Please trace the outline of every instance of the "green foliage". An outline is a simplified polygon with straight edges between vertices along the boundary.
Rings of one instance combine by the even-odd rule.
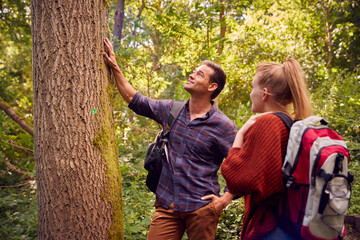
[[[360,78],[359,71],[351,72],[340,71],[333,74],[317,88],[313,96],[313,100],[317,103],[318,109],[317,114],[324,117],[329,123],[330,127],[334,128],[345,139],[350,152],[350,159],[349,170],[354,176],[354,181],[352,184],[352,195],[348,214],[360,214],[360,190],[359,186],[360,166],[360,120],[358,114],[360,110]]]
[[[35,176],[35,167],[33,153],[33,144],[32,137],[23,130],[4,113],[1,110],[0,115],[0,198],[0,239],[36,239],[37,235],[37,209],[36,194],[33,188],[34,182],[30,181]],[[1,2],[0,12],[0,97],[6,101],[9,105],[26,118],[28,122],[32,122],[32,103],[31,60],[31,37],[30,14],[30,0],[20,0],[10,1],[6,0]],[[9,186],[19,186],[17,187],[7,187]]]
[[[313,96],[313,101],[317,103],[318,114],[330,122],[330,126],[337,130],[347,141],[351,152],[351,157],[355,160],[360,161],[359,138],[360,140],[360,120],[358,114],[360,111],[360,76],[359,71],[352,73],[341,71],[335,73],[328,77],[327,81],[324,81],[321,87],[317,88]]]
[[[348,214],[360,214],[360,187],[359,189],[360,181],[360,177],[359,179],[360,173],[360,161],[358,160],[356,161],[354,161],[350,162],[349,169],[349,170],[354,176],[354,182],[350,185],[352,185],[352,194],[350,203],[350,207],[347,213]]]
[[[244,215],[244,198],[238,198],[231,201],[229,205],[224,209],[222,214],[219,220],[219,224],[218,225],[215,240],[235,240],[239,239],[240,234],[242,226],[242,222]],[[226,185],[225,179],[219,174],[219,182],[223,190]]]
[[[244,213],[244,205],[243,198],[238,198],[240,199],[234,200],[223,210],[223,213],[220,218],[216,234],[216,238],[214,239],[221,240],[235,240],[239,239],[240,234],[241,230],[243,217]]]
[[[132,164],[125,163],[122,165],[123,187],[122,195],[124,204],[124,216],[125,224],[124,228],[125,232],[125,239],[132,239],[137,240],[146,239],[152,216],[155,210],[154,205],[155,198],[153,193],[148,190],[145,183],[146,175],[145,170],[139,170],[133,167]]]
[[[145,183],[147,171],[143,167],[143,162],[147,149],[148,144],[153,140],[160,129],[155,123],[154,121],[141,117],[126,125],[120,121],[116,126],[116,132],[118,141],[121,170],[121,174],[123,179],[122,190],[124,225],[124,238],[137,240],[146,239],[152,216],[155,210],[154,206],[155,196],[152,192],[148,190]]]
[[[7,189],[0,191],[0,238],[5,240],[10,239],[14,240],[21,239],[37,239],[37,204],[36,193],[33,189],[33,185],[29,188],[24,188],[21,190]]]
[[[37,205],[36,192],[34,189],[35,168],[33,152],[33,146],[32,137],[28,134],[20,130],[16,124],[8,119],[3,112],[0,112],[0,187],[0,239],[37,239]]]
[[[0,38],[1,43],[0,48],[0,96],[12,106],[18,106],[18,110],[24,115],[29,115],[31,119],[32,109],[32,102],[31,63],[32,56],[31,51],[31,37],[30,14],[30,0],[20,0],[10,1],[1,1],[0,12],[0,27],[1,31]]]

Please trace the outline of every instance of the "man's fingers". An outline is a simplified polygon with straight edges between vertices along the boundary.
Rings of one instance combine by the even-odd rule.
[[[103,56],[107,63],[108,62],[109,62],[110,59],[109,58],[108,54],[105,52],[103,52]]]
[[[211,200],[215,198],[216,196],[213,194],[209,195],[207,195],[202,197],[201,200],[206,200],[211,199]]]
[[[107,37],[104,41],[105,46],[107,47],[108,51],[112,51],[112,45],[108,38]]]
[[[103,52],[103,55],[104,59],[109,66],[112,67],[116,65],[115,53],[114,52],[111,43],[108,38],[105,38],[104,43],[105,46],[107,50],[107,52]]]

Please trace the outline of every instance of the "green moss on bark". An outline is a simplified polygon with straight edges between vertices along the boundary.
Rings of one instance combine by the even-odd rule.
[[[105,175],[106,177],[106,186],[102,197],[112,205],[112,224],[109,230],[109,235],[108,239],[124,239],[123,220],[123,207],[121,191],[122,189],[122,182],[120,168],[118,158],[118,152],[112,118],[109,102],[111,103],[113,94],[110,90],[112,86],[108,86],[105,92],[105,96],[102,96],[101,107],[100,114],[97,115],[97,120],[100,121],[101,129],[97,136],[93,141],[93,143],[100,151],[105,163],[106,169]]]
[[[111,0],[103,0],[103,2],[104,2],[106,7],[109,8],[112,1],[113,2],[112,0]]]

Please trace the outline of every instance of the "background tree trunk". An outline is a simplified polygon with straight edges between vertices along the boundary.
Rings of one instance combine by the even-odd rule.
[[[218,63],[220,63],[221,57],[222,53],[223,55],[224,45],[225,45],[223,39],[225,38],[226,30],[226,25],[225,8],[224,4],[222,1],[220,2],[221,10],[219,14],[220,30],[220,40],[218,50],[218,58],[217,56]],[[220,100],[218,95],[214,100],[214,101],[218,107],[220,104]]]
[[[33,69],[34,113],[34,144],[39,207],[38,209],[39,239],[123,239],[123,224],[121,190],[121,179],[117,153],[117,148],[113,125],[111,99],[113,88],[109,81],[110,75],[101,55],[104,50],[103,41],[108,30],[106,1],[98,0],[69,1],[48,1],[34,0],[31,5],[32,9]]]
[[[325,46],[325,53],[327,60],[327,66],[329,75],[333,74],[332,73],[333,54],[333,50],[332,41],[333,43],[332,36],[332,25],[330,22],[330,15],[332,10],[331,5],[331,4],[326,5],[326,2],[322,1],[320,1],[321,7],[322,10],[325,18],[325,31],[326,35]]]
[[[120,44],[122,37],[122,31],[124,19],[124,12],[125,4],[125,0],[117,0],[116,4],[116,8],[114,20],[114,36],[118,37],[117,38],[117,42],[116,40],[114,43],[116,46]]]
[[[224,46],[225,45],[223,40],[225,37],[226,29],[227,25],[226,27],[225,7],[223,2],[221,2],[221,10],[219,15],[220,29],[220,40],[218,50],[218,59],[220,60],[221,55],[223,54]]]

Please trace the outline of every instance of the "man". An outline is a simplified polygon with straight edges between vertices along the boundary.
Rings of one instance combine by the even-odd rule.
[[[226,76],[220,66],[208,61],[206,61],[191,74],[184,88],[191,96],[180,113],[178,118],[174,124],[170,134],[168,147],[171,164],[164,165],[157,189],[156,194],[155,212],[150,227],[148,235],[148,240],[156,240],[181,239],[186,229],[189,240],[200,240],[214,239],[218,222],[223,208],[227,206],[234,196],[227,191],[219,198],[219,192],[220,188],[217,176],[217,172],[223,160],[227,155],[237,132],[237,128],[232,121],[221,112],[212,101],[221,91],[224,87]],[[164,126],[167,121],[174,100],[153,100],[143,96],[134,89],[125,78],[117,64],[110,40],[105,39],[104,43],[108,51],[103,53],[104,59],[113,72],[118,90],[131,109],[136,113],[153,119]]]

